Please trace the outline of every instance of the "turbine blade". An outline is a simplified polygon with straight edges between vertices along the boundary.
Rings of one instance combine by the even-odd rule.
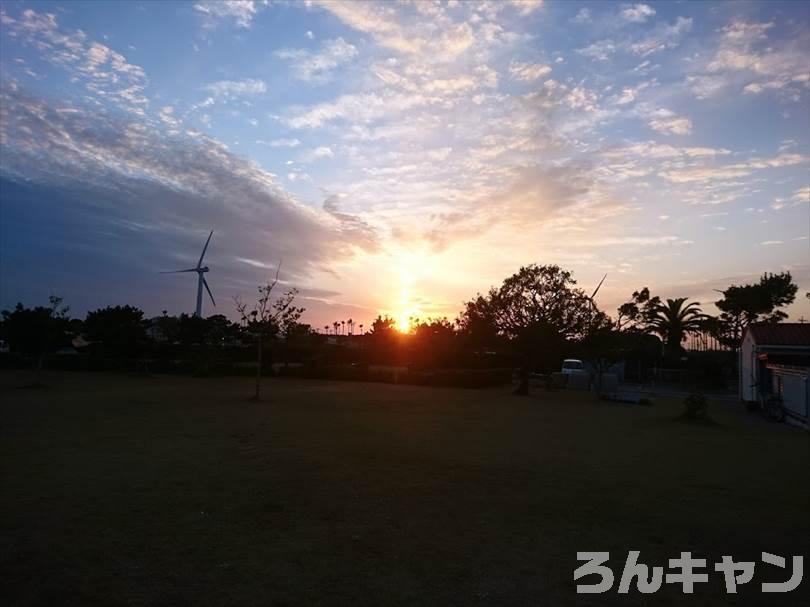
[[[189,269],[170,271],[161,271],[160,273],[164,274],[171,273],[197,272],[197,268],[191,268],[193,269]]]
[[[605,274],[593,293],[590,298],[592,301],[601,287],[603,283],[606,278],[607,274]]]
[[[197,267],[198,268],[200,268],[209,243],[213,234],[213,230],[212,229],[205,244],[205,245],[198,262]]]
[[[208,293],[214,307],[216,307],[216,305],[213,296],[206,280],[203,277],[203,284],[205,288]]]

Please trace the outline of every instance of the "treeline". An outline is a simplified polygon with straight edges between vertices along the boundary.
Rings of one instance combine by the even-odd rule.
[[[570,356],[587,361],[595,371],[604,369],[619,361],[631,361],[640,368],[655,365],[676,368],[684,364],[684,343],[689,334],[708,334],[728,348],[737,347],[746,326],[754,322],[779,322],[787,318],[782,308],[795,300],[797,289],[789,272],[763,275],[757,283],[727,286],[716,304],[721,313],[714,317],[703,312],[699,303],[685,298],[663,299],[645,287],[633,293],[611,318],[577,285],[571,273],[555,265],[530,265],[521,268],[500,285],[467,301],[457,319],[412,319],[410,333],[399,333],[393,319],[379,316],[367,331],[354,334],[355,322],[350,320],[348,332],[337,321],[320,332],[300,321],[304,309],[295,305],[296,290],[275,296],[276,281],[258,288],[257,300],[250,305],[236,300],[239,323],[221,315],[199,318],[185,314],[145,319],[142,311],[132,306],[113,306],[89,312],[84,319],[73,318],[60,298],[51,296],[48,305],[31,308],[20,305],[2,312],[0,336],[9,349],[5,358],[13,363],[45,366],[49,360],[64,360],[77,352],[83,368],[133,368],[140,364],[156,371],[167,370],[203,373],[256,373],[257,397],[261,375],[272,372],[328,375],[323,369],[349,366],[356,374],[375,366],[407,367],[410,372],[449,369],[521,368],[526,385],[530,373],[558,370],[562,359]]]

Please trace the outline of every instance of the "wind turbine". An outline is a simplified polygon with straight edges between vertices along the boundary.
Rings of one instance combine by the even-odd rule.
[[[214,306],[216,306],[213,296],[207,282],[204,277],[205,273],[209,272],[208,266],[202,266],[203,259],[210,241],[213,234],[213,230],[211,230],[200,257],[197,266],[194,268],[181,270],[161,272],[162,273],[177,273],[196,272],[198,275],[198,283],[195,316],[202,318],[202,289],[205,288]]]
[[[594,299],[597,293],[601,287],[606,278],[607,274],[605,274],[590,297],[588,298],[589,306],[589,325],[592,325],[588,328],[591,329],[592,327],[593,315],[594,303]]]

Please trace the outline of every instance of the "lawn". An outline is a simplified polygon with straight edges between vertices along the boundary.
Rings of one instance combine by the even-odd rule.
[[[615,594],[627,550],[641,550],[641,561],[658,566],[688,550],[713,562],[724,554],[757,561],[761,552],[810,557],[810,438],[806,432],[766,422],[729,402],[709,405],[717,425],[697,426],[675,421],[681,404],[658,400],[650,407],[601,403],[581,394],[538,392],[528,399],[512,396],[508,389],[468,390],[340,382],[281,380],[267,382],[267,402],[249,403],[250,380],[72,374],[53,374],[46,389],[20,388],[27,378],[7,371],[0,374],[0,594],[8,605],[736,605],[801,604],[810,595],[810,571],[796,594],[762,596],[758,584],[780,577],[759,564],[754,580],[733,597],[725,594],[718,572],[686,598],[677,586],[667,585],[655,595]],[[576,551],[609,551],[618,582],[606,595],[575,595]]]

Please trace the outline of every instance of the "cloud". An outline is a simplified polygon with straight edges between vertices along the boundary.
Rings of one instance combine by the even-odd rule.
[[[357,216],[340,211],[340,196],[332,195],[326,198],[323,203],[323,209],[338,221],[341,234],[349,242],[353,243],[360,248],[369,251],[377,251],[380,247],[377,231],[364,221]]]
[[[416,94],[412,95],[395,93],[385,93],[381,94],[371,93],[343,95],[332,101],[301,108],[294,108],[286,121],[291,128],[317,128],[329,122],[341,120],[349,120],[360,123],[367,122],[431,103],[440,100]]]
[[[299,158],[299,161],[303,163],[308,163],[327,158],[334,158],[334,151],[329,146],[320,146],[310,150],[306,150]]]
[[[636,4],[634,5],[622,5],[622,9],[620,13],[621,17],[626,21],[633,23],[643,23],[650,17],[654,16],[656,13],[655,9],[645,4]]]
[[[590,23],[592,19],[590,9],[586,8],[581,8],[577,13],[570,21],[577,24],[583,24]]]
[[[577,50],[576,52],[581,55],[600,61],[607,61],[617,50],[615,43],[609,39],[605,39],[593,43],[586,47]]]
[[[31,9],[25,9],[15,18],[4,12],[0,12],[3,28],[3,33],[20,41],[23,45],[35,48],[43,60],[66,71],[72,81],[81,82],[92,98],[92,102],[97,106],[108,104],[117,106],[133,114],[143,115],[148,104],[145,92],[148,82],[145,72],[140,66],[128,62],[124,55],[99,42],[93,41],[81,30],[72,31],[61,28],[55,15],[51,13],[39,13]]]
[[[387,48],[406,53],[419,51],[426,40],[407,36],[398,23],[396,10],[390,5],[364,2],[316,0],[314,4],[333,14],[345,24],[359,31],[372,35],[379,44]]]
[[[331,77],[332,72],[337,68],[348,63],[356,57],[358,53],[357,48],[342,38],[324,41],[319,51],[315,52],[305,49],[281,49],[274,54],[279,58],[289,61],[294,75],[298,79],[306,82],[319,83],[327,82]]]
[[[810,187],[805,187],[795,191],[791,197],[791,200],[796,203],[810,203]]]
[[[509,72],[513,79],[525,82],[531,82],[536,80],[551,73],[552,69],[549,65],[535,63],[537,64],[517,62],[512,62],[509,66]]]
[[[371,37],[377,45],[405,56],[419,56],[428,58],[435,63],[449,63],[481,43],[487,44],[505,36],[503,28],[491,20],[485,21],[479,17],[481,13],[488,14],[491,19],[507,5],[503,3],[463,3],[468,19],[457,21],[450,13],[451,7],[437,3],[419,2],[409,4],[410,11],[401,3],[387,2],[377,3],[348,0],[314,0],[312,4],[330,13],[346,25]],[[540,7],[539,1],[514,2],[520,14],[526,15]]]
[[[244,79],[239,81],[227,80],[216,81],[205,86],[204,90],[210,93],[215,98],[219,100],[227,101],[242,97],[258,95],[265,93],[268,90],[264,81],[256,79]],[[200,107],[207,103],[207,99]]]
[[[651,32],[639,40],[633,42],[628,45],[628,50],[632,53],[644,57],[668,49],[677,47],[680,43],[682,37],[691,30],[693,22],[692,18],[679,17],[671,25],[664,23],[655,26]]]
[[[675,168],[663,171],[660,175],[669,181],[677,183],[699,182],[720,179],[732,179],[746,176],[756,171],[774,168],[780,168],[799,165],[810,161],[807,156],[796,154],[783,154],[768,158],[752,158],[747,161],[723,165],[707,166],[693,166],[686,168]]]
[[[784,208],[794,207],[806,203],[810,202],[810,187],[805,187],[796,190],[788,199],[777,197],[771,205],[774,210],[780,210]]]
[[[203,2],[199,2],[193,5],[194,10],[209,19],[206,23],[207,27],[212,27],[219,20],[232,20],[238,26],[242,28],[250,28],[253,19],[259,10],[260,4],[254,0],[208,0]]]
[[[518,11],[520,15],[525,16],[539,9],[543,6],[543,0],[510,0],[510,2]]]
[[[3,91],[0,106],[0,136],[4,150],[0,171],[5,179],[43,186],[58,186],[61,190],[85,192],[68,212],[87,218],[86,231],[130,229],[137,225],[148,234],[143,237],[162,242],[168,254],[178,241],[195,243],[200,230],[212,228],[218,233],[218,248],[225,257],[274,260],[284,257],[287,276],[300,281],[336,259],[350,257],[359,248],[369,246],[373,239],[356,225],[349,231],[344,228],[348,218],[337,219],[328,213],[318,212],[296,201],[279,186],[276,176],[249,160],[230,153],[222,144],[199,133],[168,135],[164,129],[75,106],[66,114],[46,101],[19,91]],[[163,114],[172,116],[166,107]]]
[[[293,148],[298,146],[302,143],[299,139],[295,138],[281,138],[268,141],[262,140],[257,140],[256,143],[262,145],[266,145],[270,147],[282,147]]]
[[[768,34],[776,25],[772,22],[750,22],[734,19],[723,27],[715,49],[709,53],[709,58],[702,67],[702,74],[688,76],[688,81],[696,98],[705,99],[716,95],[728,88],[740,89],[747,94],[757,95],[769,91],[776,91],[784,100],[795,101],[800,98],[799,92],[810,87],[810,55],[805,51],[810,43],[810,33],[805,27],[798,35],[781,37],[771,41]]]
[[[663,134],[687,135],[691,133],[692,129],[692,122],[687,118],[677,116],[669,110],[663,109],[659,109],[652,113],[653,117],[648,123],[651,128]]]
[[[616,96],[615,103],[619,105],[625,105],[631,103],[637,99],[639,93],[653,85],[655,80],[647,82],[643,82],[635,86],[627,86],[623,87],[620,94]]]
[[[712,158],[731,154],[730,150],[722,148],[698,147],[679,147],[668,144],[664,144],[651,141],[646,141],[623,146],[611,147],[603,152],[603,156],[610,158],[627,158],[631,157],[649,159],[679,159]]]

